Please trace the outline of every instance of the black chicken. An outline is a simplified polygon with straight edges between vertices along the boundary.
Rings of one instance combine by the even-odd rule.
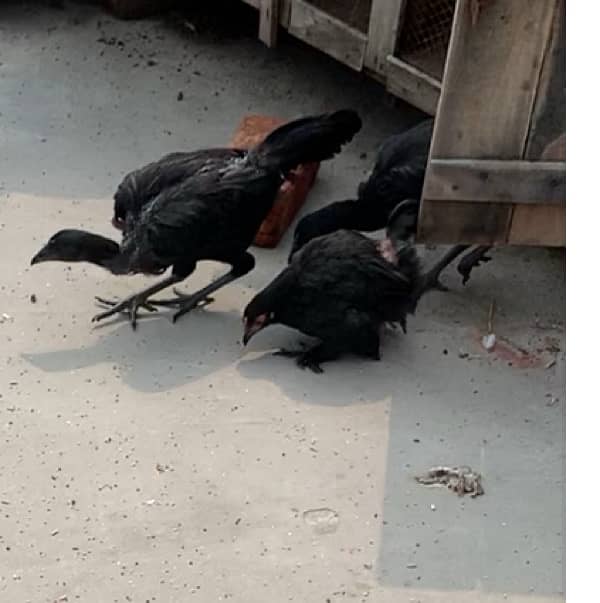
[[[188,168],[183,168],[171,180],[168,168],[156,171],[156,179],[170,183],[145,204],[128,206],[118,220],[124,220],[124,231],[121,245],[105,237],[79,230],[64,230],[55,234],[32,260],[32,264],[53,260],[72,262],[85,261],[99,265],[118,275],[137,273],[159,274],[172,267],[169,277],[117,303],[97,298],[102,303],[110,305],[110,309],[95,316],[92,320],[99,321],[118,312],[128,311],[131,323],[135,329],[138,308],[155,309],[155,305],[169,305],[178,307],[174,320],[201,303],[206,303],[211,293],[249,272],[254,266],[254,257],[246,251],[271,207],[278,191],[288,172],[299,164],[326,160],[339,152],[343,144],[351,140],[361,126],[361,120],[354,111],[343,110],[334,113],[299,119],[280,127],[246,155],[232,155],[228,161],[215,160],[215,169],[206,169],[184,178],[180,175]],[[219,261],[231,265],[229,272],[195,294],[155,302],[149,299],[151,295],[188,277],[200,260]],[[139,186],[154,190],[152,178]]]
[[[418,211],[418,201],[406,200],[392,212],[388,223],[386,240],[376,241],[354,231],[342,230],[313,239],[293,257],[290,264],[264,289],[251,300],[244,312],[244,345],[260,330],[271,324],[280,323],[299,330],[321,340],[316,346],[306,351],[291,352],[283,350],[276,354],[297,357],[298,364],[321,373],[320,364],[347,352],[379,360],[380,329],[385,322],[398,322],[406,331],[406,316],[414,312],[419,299],[426,290],[437,287],[439,272],[443,266],[437,265],[426,274],[422,273],[415,250],[409,241],[410,229]]]
[[[186,180],[192,176],[216,172],[239,160],[244,159],[248,154],[247,150],[227,148],[213,148],[187,152],[179,152],[171,153],[154,162],[133,171],[126,175],[120,183],[114,196],[114,212],[112,223],[118,229],[125,230],[127,219],[137,220],[143,207],[169,188],[179,186]]]
[[[334,232],[340,229],[348,229],[371,232],[384,228],[391,212],[402,199],[421,199],[433,128],[433,119],[426,119],[408,130],[388,138],[379,149],[375,165],[368,179],[358,186],[358,199],[335,202],[302,218],[295,228],[293,243],[289,258],[312,238]],[[468,281],[473,267],[490,259],[486,254],[490,247],[478,247],[462,258],[457,269],[463,277],[463,285]],[[445,257],[447,264],[468,249],[469,245],[452,248]],[[410,234],[416,232],[418,215],[415,215]]]

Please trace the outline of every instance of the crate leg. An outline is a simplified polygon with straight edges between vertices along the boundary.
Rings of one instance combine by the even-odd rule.
[[[260,11],[259,38],[267,47],[271,48],[275,47],[277,40],[277,34],[279,22],[279,0],[261,0],[259,9]]]

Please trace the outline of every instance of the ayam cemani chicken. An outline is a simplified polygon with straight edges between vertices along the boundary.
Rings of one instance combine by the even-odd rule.
[[[251,300],[244,312],[244,346],[259,331],[272,324],[283,324],[319,339],[319,343],[308,350],[296,351],[281,350],[275,354],[296,357],[299,366],[309,368],[315,372],[322,372],[321,363],[334,359],[345,352],[380,360],[380,331],[385,323],[399,323],[406,333],[406,316],[414,312],[418,301],[427,290],[438,287],[438,276],[444,265],[439,263],[426,273],[422,272],[415,250],[410,241],[410,230],[418,212],[418,200],[405,200],[391,213],[387,227],[387,238],[378,241],[354,231],[341,230],[312,239],[294,255],[289,264],[274,280]]]
[[[369,232],[384,228],[391,212],[402,199],[421,199],[434,122],[433,119],[426,119],[415,126],[401,133],[389,137],[379,149],[374,167],[367,180],[359,185],[357,199],[335,202],[304,217],[299,221],[295,229],[290,257],[311,239],[341,229],[350,229]],[[475,247],[472,251],[464,255],[457,268],[463,279],[463,285],[469,280],[473,268],[492,259],[485,255],[490,247]],[[447,265],[457,257],[469,249],[469,245],[458,245],[451,248],[443,258]],[[415,214],[410,233],[416,233],[418,214]]]
[[[93,317],[96,322],[119,312],[127,312],[134,329],[139,307],[154,311],[157,304],[178,307],[174,320],[198,305],[210,301],[210,294],[253,269],[256,260],[247,250],[270,209],[288,172],[300,164],[325,160],[335,155],[361,128],[361,120],[353,110],[342,110],[333,113],[299,119],[284,125],[272,132],[263,142],[246,154],[233,153],[227,156],[220,150],[197,153],[203,169],[194,170],[192,153],[164,160],[161,168],[150,167],[146,172],[147,179],[139,176],[129,180],[134,191],[146,191],[139,198],[131,196],[137,203],[121,206],[117,195],[117,224],[124,227],[121,245],[103,236],[80,230],[63,230],[55,234],[30,262],[34,264],[46,261],[89,262],[100,266],[117,275],[138,273],[157,275],[172,267],[170,276],[119,302],[97,299],[111,308]],[[230,271],[196,293],[167,300],[151,301],[152,295],[188,277],[194,270],[197,262],[204,260],[218,261],[231,265]]]
[[[187,152],[179,152],[171,153],[154,162],[146,165],[127,174],[119,185],[114,196],[114,213],[111,224],[120,230],[125,230],[128,219],[135,221],[143,208],[160,194],[165,192],[169,189],[181,185],[184,181],[193,176],[205,173],[213,173],[223,169],[248,155],[249,151],[245,150],[229,148],[211,148]]]

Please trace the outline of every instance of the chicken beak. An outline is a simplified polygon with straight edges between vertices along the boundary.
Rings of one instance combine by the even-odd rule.
[[[48,253],[47,248],[48,247],[44,247],[31,259],[30,264],[31,265],[35,265],[35,264],[50,260],[51,258]]]
[[[114,227],[121,231],[123,231],[125,227],[125,221],[115,216],[114,215],[111,221],[111,222]]]
[[[252,337],[266,326],[267,326],[268,322],[266,315],[261,315],[251,322],[246,318],[244,318],[244,326],[243,345],[246,346]]]
[[[243,337],[243,345],[246,346],[250,340],[256,333],[262,329],[262,325],[258,325],[254,323],[255,324],[246,324]]]

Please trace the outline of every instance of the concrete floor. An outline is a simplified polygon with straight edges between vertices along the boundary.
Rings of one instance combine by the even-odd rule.
[[[378,142],[416,119],[414,110],[392,107],[379,87],[294,41],[270,52],[253,39],[187,35],[160,21],[119,23],[92,6],[71,6],[65,12],[19,2],[0,7],[0,300],[2,446],[0,453],[0,600],[5,601],[95,601],[390,602],[558,601],[564,599],[565,264],[562,250],[503,249],[463,288],[454,269],[445,276],[452,292],[427,297],[405,335],[387,336],[379,364],[350,357],[329,365],[319,377],[267,352],[279,345],[296,343],[299,334],[282,328],[262,332],[246,351],[240,347],[241,309],[284,263],[290,235],[276,251],[256,250],[257,270],[218,294],[215,304],[173,325],[164,314],[142,322],[136,334],[123,322],[93,329],[94,294],[123,295],[145,282],[143,278],[116,278],[92,266],[47,264],[30,269],[28,260],[52,232],[64,226],[80,227],[115,236],[109,223],[112,193],[124,173],[169,151],[226,143],[243,114],[250,112],[290,117],[345,106],[355,107],[364,117],[364,129],[336,160],[324,164],[306,210],[350,195],[372,163]],[[416,484],[412,477],[436,464],[469,464],[484,474],[485,495],[474,500]],[[489,355],[477,344],[492,298],[497,302],[495,331],[505,342]],[[201,266],[186,285],[192,290],[224,269],[215,263]]]

